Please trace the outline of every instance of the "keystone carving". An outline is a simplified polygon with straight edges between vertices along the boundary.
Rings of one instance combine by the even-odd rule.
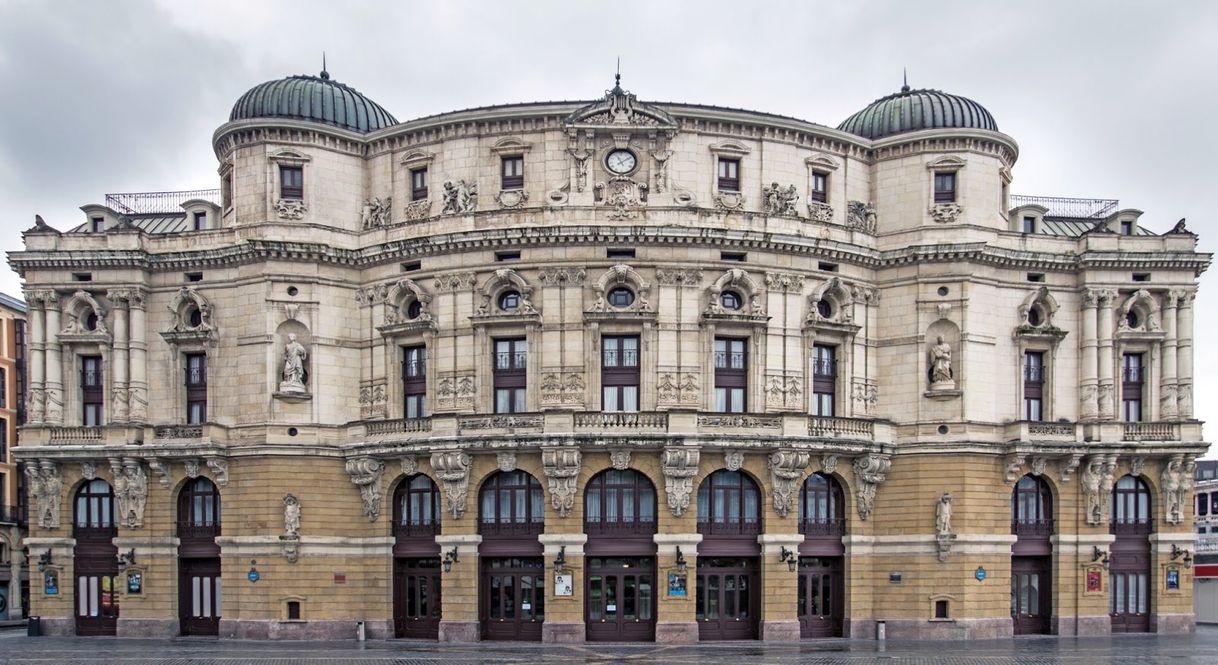
[[[347,460],[345,468],[352,481],[360,490],[364,513],[372,523],[378,519],[380,513],[381,491],[380,485],[384,470],[384,464],[380,461],[369,457]]]
[[[662,464],[662,470],[665,480],[665,487],[668,505],[674,516],[679,517],[689,508],[692,480],[697,473],[701,454],[697,448],[668,448],[663,451]]]
[[[582,455],[578,448],[552,448],[542,450],[542,462],[545,475],[548,481],[553,507],[561,517],[567,517],[573,508],[576,492],[576,485],[582,462]]]
[[[468,491],[470,458],[465,452],[459,451],[433,452],[430,460],[432,467],[444,490],[448,509],[453,518],[460,519],[464,512]]]
[[[725,467],[729,471],[739,471],[743,464],[744,458],[744,454],[740,451],[730,450],[724,452]]]
[[[610,459],[612,468],[616,470],[624,470],[629,469],[631,457],[631,452],[628,448],[610,451]]]
[[[506,473],[514,471],[518,468],[516,451],[497,452],[496,457],[497,466],[499,470]]]
[[[805,451],[780,451],[773,452],[770,456],[769,463],[773,488],[773,506],[776,513],[783,518],[787,517],[794,503],[797,484],[810,460],[810,454]]]
[[[855,458],[853,462],[853,469],[858,485],[857,494],[858,512],[862,520],[866,520],[871,514],[878,485],[884,481],[891,464],[890,460],[882,455],[871,454],[864,457]]]
[[[402,474],[408,477],[418,473],[418,463],[415,455],[405,455],[400,458],[400,466]]]

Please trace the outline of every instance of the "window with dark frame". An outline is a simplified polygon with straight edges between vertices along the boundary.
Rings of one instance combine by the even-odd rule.
[[[8,423],[7,418],[0,418],[0,463],[6,463],[8,452]],[[0,507],[4,506],[3,502],[7,500],[7,496],[0,492]]]
[[[178,538],[213,538],[220,534],[221,518],[221,498],[218,488],[209,478],[199,477],[187,482],[179,494],[176,529]]]
[[[1034,234],[1036,231],[1036,217],[1026,216],[1022,218],[1022,232],[1026,234]]]
[[[1036,536],[1048,536],[1053,534],[1053,514],[1051,493],[1046,483],[1040,478],[1030,475],[1025,475],[1017,483],[1012,493],[1012,533],[1017,535]]]
[[[280,198],[287,200],[303,200],[303,168],[298,166],[280,166],[280,182],[281,180]]]
[[[1145,380],[1143,358],[1143,353],[1127,353],[1122,355],[1122,387],[1121,391],[1122,403],[1122,419],[1127,422],[1140,422],[1143,418],[1143,391]]]
[[[818,472],[808,476],[801,488],[799,508],[799,532],[806,535],[821,536],[841,535],[845,533],[846,517],[844,506],[844,494],[840,484],[831,476]]]
[[[104,217],[95,217],[90,219],[90,231],[95,233],[99,233],[104,231]]]
[[[540,484],[535,477],[525,471],[517,470],[509,472],[498,471],[485,481],[480,491],[479,533],[486,534],[503,535],[540,533],[544,524],[544,495]]]
[[[827,173],[819,172],[813,172],[811,180],[810,193],[810,197],[811,201],[823,203],[827,202],[827,194],[828,190],[827,183],[829,177]]]
[[[426,348],[423,344],[403,347],[402,363],[403,409],[403,417],[409,419],[425,417],[426,413]]]
[[[952,172],[934,173],[934,203],[950,203],[956,201],[956,173]]]
[[[494,413],[513,413],[524,412],[527,407],[527,340],[524,338],[494,339],[494,369],[493,374],[495,402]]]
[[[589,481],[585,490],[585,533],[592,535],[616,535],[623,536],[655,533],[657,523],[656,494],[654,486],[645,475],[632,469],[617,470],[609,469],[598,474]]]
[[[0,368],[0,408],[8,408],[8,403],[7,396],[8,392],[7,373],[6,368]]]
[[[193,216],[193,227],[195,231],[205,230],[207,227],[207,216],[206,212],[195,212]]]
[[[707,476],[700,484],[697,497],[697,533],[717,535],[748,535],[760,533],[760,492],[756,483],[744,473],[720,469]]]
[[[835,398],[837,377],[836,348],[832,346],[816,344],[813,348],[813,416],[835,417]]]
[[[110,538],[116,531],[113,488],[103,479],[94,479],[80,486],[75,496],[73,524],[73,536],[77,538]]]
[[[82,426],[99,426],[103,424],[103,415],[104,393],[102,360],[101,356],[80,356],[81,366],[80,380],[82,403]]]
[[[1044,351],[1028,351],[1024,353],[1023,374],[1023,382],[1024,398],[1023,419],[1029,421],[1040,421],[1044,420],[1043,405],[1043,388],[1045,376]]]
[[[721,413],[746,413],[747,405],[746,395],[748,386],[747,375],[747,339],[737,338],[716,337],[714,349],[715,389],[715,411]]]
[[[740,163],[739,159],[722,158],[718,158],[718,190],[724,192],[740,192],[740,184],[739,171]]]
[[[1120,235],[1130,236],[1133,235],[1133,222],[1127,220],[1120,222]]]
[[[428,196],[428,169],[425,167],[410,170],[411,184],[411,200],[414,201],[426,199]]]
[[[506,190],[523,189],[524,181],[524,157],[519,155],[517,156],[507,156],[502,158],[502,180],[501,189]]]
[[[221,201],[222,209],[226,210],[232,206],[232,175],[226,175],[222,178]]]
[[[639,336],[604,336],[602,340],[602,397],[601,410],[605,412],[637,412],[639,408],[640,367],[639,360]]]
[[[421,473],[405,478],[395,490],[394,513],[394,535],[434,535],[439,533],[441,514],[440,494],[437,485],[426,475]]]
[[[207,355],[202,353],[192,353],[185,356],[185,376],[187,424],[201,424],[207,421]]]

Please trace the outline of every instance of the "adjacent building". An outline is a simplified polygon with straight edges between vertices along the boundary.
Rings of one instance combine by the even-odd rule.
[[[1012,195],[1018,146],[981,104],[955,94],[904,87],[833,127],[770,114],[682,103],[646,103],[617,85],[593,101],[524,103],[452,112],[404,122],[325,72],[261,83],[242,96],[214,135],[219,190],[109,195],[63,233],[38,218],[9,262],[24,277],[30,311],[29,416],[18,457],[27,466],[33,512],[28,546],[40,573],[31,599],[45,631],[60,634],[211,634],[247,638],[352,638],[360,621],[373,638],[664,641],[876,636],[977,638],[1029,633],[1069,635],[1192,631],[1192,472],[1206,445],[1192,407],[1196,279],[1211,262],[1185,224],[1151,224],[1116,201]]]
[[[25,303],[0,292],[0,621],[23,618],[28,597],[28,575],[23,552],[26,524],[25,487],[23,474],[12,453],[18,441],[18,426],[24,424],[25,348]]]

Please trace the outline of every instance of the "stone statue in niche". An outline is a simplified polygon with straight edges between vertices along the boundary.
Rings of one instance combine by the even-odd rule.
[[[936,532],[941,535],[951,532],[951,519],[953,498],[950,493],[944,493],[939,499],[936,508]]]
[[[300,527],[301,507],[298,499],[293,494],[288,494],[283,498],[284,508],[284,513],[285,535],[292,537],[298,537],[300,534]]]
[[[931,347],[929,352],[931,389],[954,389],[955,385],[952,367],[952,346],[946,342],[942,336],[938,336],[935,344]]]
[[[290,333],[285,347],[284,358],[284,366],[282,374],[283,379],[279,387],[279,391],[285,393],[308,393],[305,384],[307,378],[305,365],[308,355],[306,348],[297,341],[296,333]]]

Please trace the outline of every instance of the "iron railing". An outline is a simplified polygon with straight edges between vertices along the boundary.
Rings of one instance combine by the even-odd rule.
[[[760,534],[761,522],[757,519],[740,519],[732,521],[698,521],[697,526],[697,533],[705,535],[722,535],[726,536],[739,535],[755,535]]]
[[[799,533],[810,536],[843,536],[846,532],[846,520],[843,518],[825,519],[811,518],[800,519],[799,526]]]
[[[1102,219],[1107,217],[1117,210],[1119,205],[1119,200],[1111,199],[1077,198],[1020,195],[1010,195],[1010,204],[1013,208],[1028,205],[1038,205],[1048,209],[1046,217],[1072,218],[1079,219]]]
[[[203,524],[184,522],[178,522],[176,525],[176,534],[178,538],[186,540],[204,540],[214,538],[221,534],[221,528],[219,523]]]
[[[626,521],[592,520],[585,520],[585,533],[590,536],[648,536],[657,533],[657,523],[653,520],[636,520]]]
[[[543,532],[544,526],[543,521],[522,521],[518,522],[508,521],[480,521],[478,533],[484,535],[507,537],[520,536],[534,536]]]
[[[119,213],[130,215],[171,214],[182,214],[181,205],[189,200],[200,199],[220,204],[220,189],[203,189],[162,192],[122,193],[105,194],[105,205]]]
[[[407,522],[395,521],[393,525],[393,532],[396,537],[434,536],[440,534],[440,524],[438,521],[416,522]]]
[[[1012,520],[1011,527],[1011,533],[1015,535],[1036,536],[1047,536],[1052,535],[1055,531],[1055,521],[1052,519],[1032,519],[1018,520]]]

